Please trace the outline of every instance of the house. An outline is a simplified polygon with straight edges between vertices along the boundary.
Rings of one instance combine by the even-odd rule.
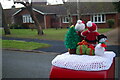
[[[13,20],[14,22],[14,19],[12,15],[20,9],[21,8],[16,8],[14,9],[4,9],[5,19],[8,26],[11,26],[9,25],[14,24]]]
[[[52,28],[65,27],[63,28],[69,27],[69,17],[70,16],[71,16],[71,20],[72,24],[74,24],[75,26],[77,19],[77,3],[75,2],[69,3],[71,2],[67,3],[66,3],[62,5],[55,5],[53,6],[49,5],[45,5],[45,2],[43,5],[38,3],[35,3],[34,1],[33,6],[33,10],[35,13],[35,14],[40,22],[41,26],[46,29],[47,28]],[[119,17],[120,15],[115,9],[112,3],[113,2],[89,2],[91,3],[87,2],[80,2],[79,4],[81,16],[80,18],[84,21],[86,22],[90,20],[98,25],[99,28],[105,28],[109,27],[106,22],[109,19],[114,19],[115,21],[115,26],[120,26],[119,20],[120,22],[120,17]],[[21,25],[25,25],[30,26],[34,24],[34,22],[31,17],[27,10],[25,9],[27,8],[21,8],[12,15],[13,19],[14,19],[13,23],[16,24]],[[68,15],[68,9],[69,11],[69,16]]]
[[[2,26],[2,7],[0,2],[0,29]]]

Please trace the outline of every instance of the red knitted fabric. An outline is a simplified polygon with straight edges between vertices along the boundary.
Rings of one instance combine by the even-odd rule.
[[[87,27],[89,31],[95,31],[97,29],[97,25],[94,23],[93,22],[91,27]]]
[[[98,35],[101,35],[97,32],[89,32],[88,30],[81,33],[83,34],[81,35],[85,36],[85,39],[91,41],[95,41]]]

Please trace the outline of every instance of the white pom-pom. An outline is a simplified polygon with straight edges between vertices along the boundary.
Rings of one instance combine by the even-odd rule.
[[[85,29],[85,24],[81,23],[82,24],[77,23],[75,26],[75,28],[77,31],[81,31]]]
[[[92,27],[92,22],[90,21],[88,21],[86,25],[88,26],[86,27]]]
[[[80,23],[78,24],[82,23],[82,20],[78,20],[77,23]]]

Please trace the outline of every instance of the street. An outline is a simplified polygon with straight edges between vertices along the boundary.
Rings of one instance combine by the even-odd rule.
[[[3,78],[49,78],[49,74],[51,66],[51,62],[56,55],[57,57],[57,54],[53,54],[47,53],[49,54],[45,53],[47,54],[40,53],[24,52],[13,51],[9,51],[3,50],[3,66],[2,64],[3,68],[2,67],[3,71],[3,74],[2,72]],[[116,70],[115,74],[115,78],[119,79],[118,78],[118,71],[119,73],[118,69],[119,71],[118,65],[120,66],[120,64],[118,64],[118,58],[119,59],[117,56],[116,61],[115,65],[116,63],[115,72]],[[119,74],[120,76],[120,73]]]
[[[2,68],[3,70],[2,75],[3,73],[3,78],[49,78],[49,74],[51,66],[51,63],[52,59],[57,55],[55,54],[49,54],[45,53],[47,54],[37,53],[32,53],[13,51],[7,51],[3,50],[2,55],[3,53],[3,60],[2,64],[3,68]]]

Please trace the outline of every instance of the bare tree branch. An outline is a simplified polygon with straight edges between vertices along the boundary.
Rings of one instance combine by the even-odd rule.
[[[32,7],[32,3],[30,4],[29,2],[23,3],[25,2],[13,2],[15,3],[19,3],[24,5],[28,11],[32,18],[35,23],[35,25],[38,31],[38,35],[43,35],[44,34],[41,26],[40,23],[35,15]]]

